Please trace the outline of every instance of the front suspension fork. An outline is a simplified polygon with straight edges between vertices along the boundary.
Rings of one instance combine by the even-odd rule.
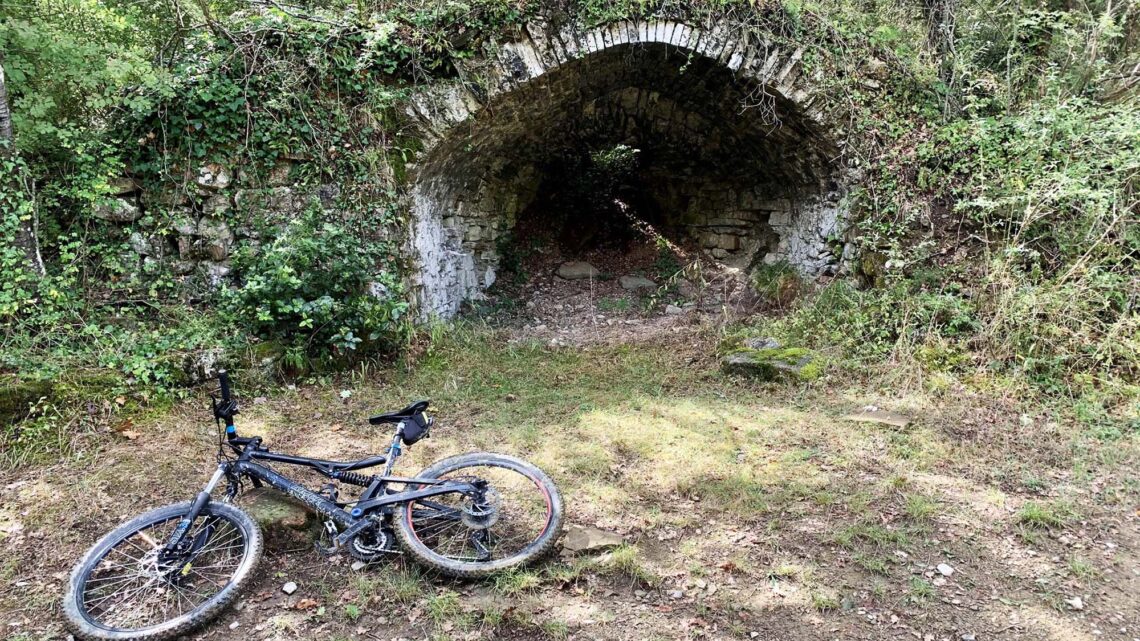
[[[188,512],[179,522],[174,531],[166,543],[164,550],[169,552],[181,549],[192,524],[208,504],[211,498],[211,494],[221,480],[226,477],[227,465],[220,465],[202,491],[197,495]]]

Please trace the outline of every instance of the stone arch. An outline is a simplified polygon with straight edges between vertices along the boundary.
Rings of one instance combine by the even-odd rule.
[[[409,241],[416,301],[421,317],[453,315],[465,300],[476,298],[497,278],[497,243],[542,184],[543,159],[575,146],[632,140],[651,150],[655,165],[645,175],[654,197],[713,258],[742,267],[757,261],[788,261],[809,275],[833,271],[839,262],[829,243],[840,231],[844,186],[835,160],[839,155],[810,79],[803,72],[803,51],[717,25],[704,29],[673,21],[625,21],[587,30],[530,23],[519,40],[498,45],[465,69],[464,77],[481,79],[432,87],[414,96],[410,112],[424,127],[424,149],[410,171],[412,219]]]

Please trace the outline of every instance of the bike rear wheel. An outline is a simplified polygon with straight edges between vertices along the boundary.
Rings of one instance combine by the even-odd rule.
[[[192,550],[175,558],[164,558],[161,554],[166,542],[192,505],[188,501],[160,508],[136,517],[107,535],[92,547],[74,569],[62,606],[68,623],[78,638],[116,641],[170,639],[183,635],[212,620],[238,595],[240,589],[252,574],[262,554],[262,535],[255,522],[246,513],[231,505],[212,502],[206,506],[187,534]]]
[[[484,576],[535,561],[551,551],[561,533],[563,514],[561,497],[552,480],[534,465],[512,456],[487,453],[473,453],[441,460],[419,474],[420,478],[486,481],[488,489],[480,502],[458,492],[410,502],[398,509],[396,534],[403,548],[423,563],[450,576],[470,578]]]

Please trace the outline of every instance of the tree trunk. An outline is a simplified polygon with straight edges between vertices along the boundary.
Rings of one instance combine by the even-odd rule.
[[[11,120],[11,113],[7,96],[7,92],[2,58],[0,58],[0,141],[7,142],[10,146],[13,140],[13,136]],[[6,148],[2,153],[11,153],[11,149]]]
[[[26,267],[36,274],[42,276],[45,272],[38,241],[38,218],[34,202],[27,213],[20,215],[15,241],[16,245],[22,249],[26,258]],[[0,57],[0,160],[15,160],[15,151],[11,112],[3,67],[3,59]],[[30,177],[22,170],[20,165],[15,165],[15,169],[5,177],[0,179],[8,183],[4,190],[14,194],[22,191],[31,196],[27,186]]]

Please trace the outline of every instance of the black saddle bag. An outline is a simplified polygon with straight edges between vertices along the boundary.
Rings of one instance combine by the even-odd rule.
[[[413,415],[405,419],[401,422],[402,430],[402,439],[406,445],[411,445],[429,435],[429,431],[433,421],[422,412]]]

